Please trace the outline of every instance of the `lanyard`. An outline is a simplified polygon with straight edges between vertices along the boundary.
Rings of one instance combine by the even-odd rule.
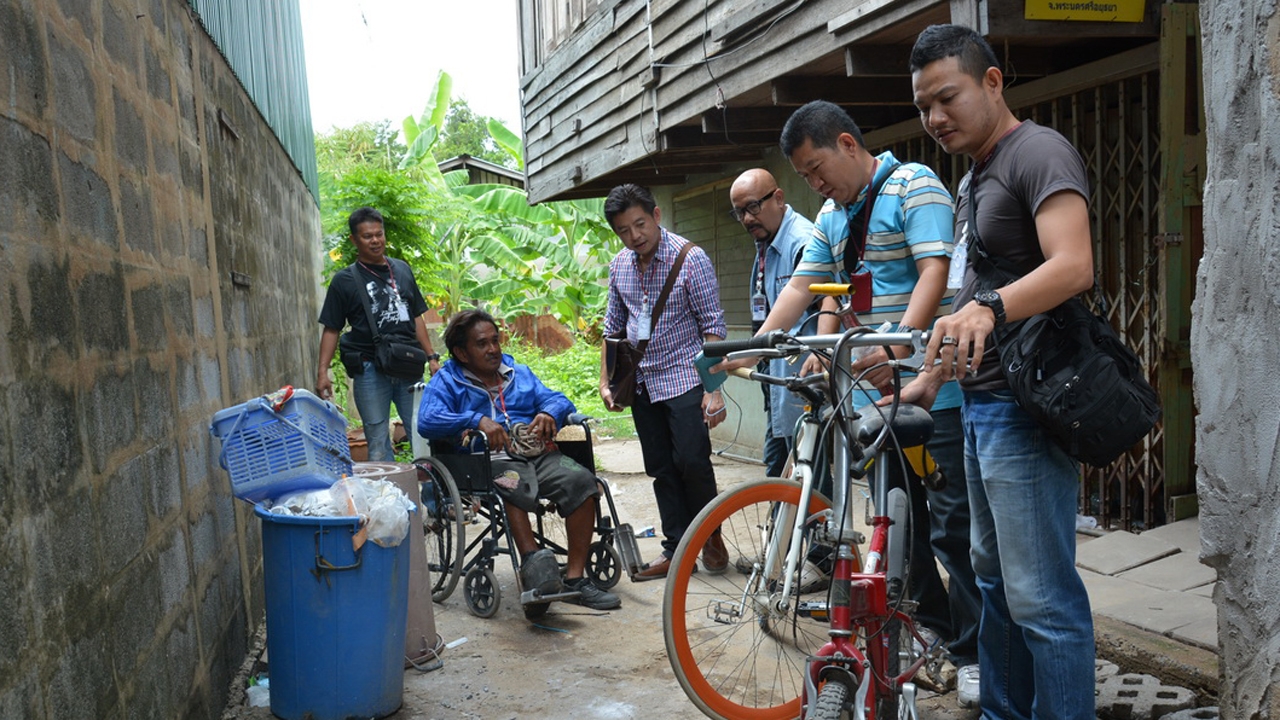
[[[397,299],[399,298],[398,286],[397,286],[394,275],[394,269],[389,260],[387,266],[389,278],[389,284]],[[374,269],[357,260],[358,264],[377,279],[382,280],[381,275],[377,273]]]
[[[758,243],[758,264],[756,293],[763,295],[765,291],[765,273],[767,244]]]
[[[493,405],[493,388],[488,388],[491,400],[491,405],[495,411],[495,419],[496,417],[496,411],[500,408],[502,414],[504,419],[504,426],[509,430],[511,427],[511,423],[504,397],[504,388],[505,382],[500,380],[500,384],[497,387],[497,405]]]

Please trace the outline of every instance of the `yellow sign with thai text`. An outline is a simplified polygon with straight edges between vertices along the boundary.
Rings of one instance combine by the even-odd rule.
[[[1144,18],[1146,0],[1025,0],[1025,19],[1040,20],[1113,22],[1141,22]]]

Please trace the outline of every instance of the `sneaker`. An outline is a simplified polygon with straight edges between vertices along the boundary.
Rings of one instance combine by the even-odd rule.
[[[801,570],[798,587],[798,592],[802,594],[818,592],[827,589],[830,583],[830,576],[815,563],[806,559]]]
[[[619,608],[621,604],[620,598],[614,594],[598,588],[589,578],[568,579],[564,583],[564,590],[569,591],[575,591],[581,593],[577,597],[565,599],[565,602],[577,604],[596,610],[609,610]]]
[[[740,556],[734,560],[733,565],[737,572],[744,575],[749,575],[753,572],[754,566],[754,561],[744,556]]]
[[[979,706],[979,693],[980,687],[979,666],[975,664],[961,666],[957,671],[956,684],[958,702],[961,707],[971,708]]]
[[[921,640],[913,638],[913,649],[917,657],[921,656],[940,644],[940,638],[937,633],[933,631],[929,628],[922,625],[915,628],[917,632],[924,642],[922,645]],[[977,666],[973,664],[973,668],[976,679]]]
[[[560,568],[553,551],[547,547],[531,553],[522,563],[520,569],[521,586],[525,590],[535,590],[542,595],[550,595],[560,592],[562,586],[560,572]]]

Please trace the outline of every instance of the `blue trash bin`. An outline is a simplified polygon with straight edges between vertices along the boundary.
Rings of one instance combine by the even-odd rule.
[[[262,519],[268,660],[271,713],[285,720],[342,720],[388,716],[401,707],[403,695],[404,639],[407,617],[410,546],[407,541],[388,549],[367,541],[357,553],[351,542],[360,525],[354,517],[307,517],[274,515],[258,504],[254,511]]]

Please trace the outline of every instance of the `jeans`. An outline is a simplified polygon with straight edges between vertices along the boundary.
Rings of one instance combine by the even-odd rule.
[[[983,718],[1094,718],[1095,652],[1091,611],[1086,590],[1075,566],[1075,524],[1079,478],[1079,468],[1005,392],[965,392],[963,412],[972,527],[972,564],[983,603],[979,635],[980,699]]]
[[[928,490],[930,541],[933,554],[949,575],[947,590],[951,631],[947,648],[953,662],[958,667],[976,663],[978,656],[978,626],[982,605],[970,557],[970,533],[971,525],[968,484],[965,469],[964,436],[960,408],[932,411],[935,427],[934,434],[927,447],[946,479],[946,486],[939,491]]]
[[[766,477],[781,477],[792,448],[793,438],[789,436],[777,437],[773,435],[772,424],[772,411],[770,405],[770,386],[762,384],[764,392],[764,403],[766,431],[763,452],[763,461],[766,467]]]
[[[362,374],[352,378],[354,401],[363,423],[366,440],[368,444],[368,460],[372,462],[394,462],[394,453],[390,433],[390,409],[393,401],[400,418],[408,431],[414,432],[414,408],[411,387],[420,380],[407,380],[390,377],[379,372],[372,361],[364,361]]]
[[[700,385],[685,393],[665,401],[651,402],[644,387],[638,388],[632,408],[632,414],[642,451],[646,474],[653,477],[653,486],[663,531],[663,554],[670,559],[693,518],[718,494],[711,458],[711,446],[708,429],[703,419],[702,407],[703,389]]]

